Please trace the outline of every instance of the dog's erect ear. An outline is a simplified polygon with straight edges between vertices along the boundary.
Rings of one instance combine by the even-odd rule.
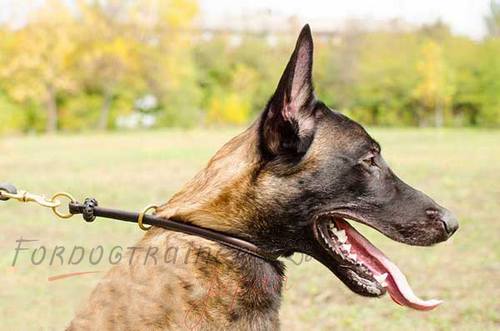
[[[275,92],[262,116],[261,125],[262,143],[264,150],[274,156],[294,153],[299,155],[306,152],[312,140],[313,131],[315,126],[314,113],[314,98],[312,80],[313,42],[309,25],[305,25],[298,38],[295,49],[281,78]]]

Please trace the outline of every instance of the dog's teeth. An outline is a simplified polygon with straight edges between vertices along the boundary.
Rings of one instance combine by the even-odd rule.
[[[357,260],[357,254],[349,254],[348,257],[353,260]]]
[[[374,277],[377,281],[383,285],[385,284],[386,286],[386,282],[385,281],[388,275],[389,274],[385,273],[380,275],[375,275]]]
[[[345,244],[341,245],[341,247],[344,251],[349,252],[350,252],[351,248],[351,244]]]
[[[340,230],[335,233],[339,241],[339,242],[344,243],[347,241],[347,237],[345,231],[346,230]]]

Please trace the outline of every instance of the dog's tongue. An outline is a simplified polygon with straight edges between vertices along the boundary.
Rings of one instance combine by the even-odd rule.
[[[438,306],[443,301],[434,299],[430,300],[423,300],[416,296],[408,283],[407,279],[397,266],[391,261],[377,248],[348,223],[343,221],[337,222],[338,226],[345,231],[349,242],[360,260],[377,274],[387,273],[388,275],[386,280],[387,284],[387,289],[392,299],[397,303],[404,306],[410,307],[417,310],[430,310]]]

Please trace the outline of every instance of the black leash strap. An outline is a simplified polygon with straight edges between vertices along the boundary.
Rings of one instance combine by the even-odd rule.
[[[66,193],[57,193],[50,199],[24,191],[18,191],[13,185],[0,183],[0,201],[5,200],[14,199],[23,202],[35,202],[43,206],[51,208],[58,217],[67,218],[77,214],[81,214],[86,222],[92,222],[98,217],[134,223],[138,223],[141,229],[147,230],[144,224],[163,228],[169,230],[197,236],[208,239],[238,250],[269,261],[276,260],[277,256],[272,256],[262,250],[254,244],[245,240],[217,231],[152,215],[146,215],[147,210],[157,208],[154,206],[148,206],[142,213],[99,207],[97,200],[90,198],[85,199],[84,203],[79,203],[70,195]],[[56,209],[63,204],[56,198],[64,197],[70,200],[68,204],[69,214],[63,214]]]

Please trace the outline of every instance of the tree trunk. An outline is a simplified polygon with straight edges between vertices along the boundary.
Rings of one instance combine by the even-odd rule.
[[[444,110],[443,106],[441,102],[437,102],[435,110],[435,126],[438,127],[442,127],[444,122]]]
[[[100,130],[106,130],[108,127],[110,110],[112,101],[112,98],[111,93],[105,93],[103,103],[101,108],[100,119],[99,117],[98,128]]]
[[[415,108],[415,113],[417,125],[421,128],[425,126],[424,115],[423,116],[424,110],[422,107],[423,106],[417,106],[417,108]]]
[[[48,86],[48,93],[46,103],[47,111],[46,132],[51,133],[57,131],[58,127],[58,111],[56,99],[54,90],[52,86]]]

